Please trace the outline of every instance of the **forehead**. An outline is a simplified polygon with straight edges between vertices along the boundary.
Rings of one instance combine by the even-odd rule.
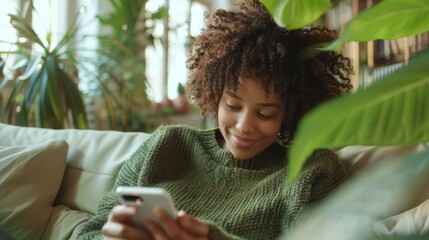
[[[226,86],[225,91],[232,92],[239,96],[246,96],[251,98],[255,100],[266,101],[270,102],[281,103],[281,98],[279,94],[274,91],[274,81],[269,81],[267,78],[263,79],[258,78],[254,76],[249,76],[243,75],[239,77],[238,82],[236,88],[233,86]]]

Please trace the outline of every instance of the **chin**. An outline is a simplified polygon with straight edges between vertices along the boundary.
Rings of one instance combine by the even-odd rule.
[[[255,156],[256,154],[243,153],[231,152],[236,159],[241,160],[246,160],[251,158]]]

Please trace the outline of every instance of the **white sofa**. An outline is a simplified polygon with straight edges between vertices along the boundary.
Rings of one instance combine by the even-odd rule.
[[[3,240],[7,235],[12,239],[74,239],[83,222],[96,213],[98,202],[106,192],[112,188],[117,173],[122,164],[150,134],[144,133],[137,133],[109,131],[79,130],[55,130],[36,128],[17,127],[0,123],[0,178],[0,232],[3,232]]]
[[[14,126],[0,123],[0,239],[74,239],[85,221],[96,212],[98,203],[104,194],[112,188],[116,175],[124,161],[129,158],[136,148],[148,138],[149,134],[145,133],[70,129],[66,130],[57,130]],[[383,159],[387,159],[392,154],[396,155],[428,147],[425,145],[397,148],[351,147],[337,151],[338,155],[342,158],[347,169],[353,174]],[[404,217],[397,219],[396,223],[389,222],[390,226],[382,225],[386,231],[386,235],[393,234],[399,230],[417,233],[429,230],[429,209],[428,194],[424,194],[409,203],[406,209],[412,209],[405,213],[407,218],[405,230],[403,225]],[[419,217],[413,217],[417,210]]]

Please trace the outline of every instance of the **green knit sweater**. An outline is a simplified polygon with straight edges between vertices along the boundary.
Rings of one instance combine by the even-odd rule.
[[[286,186],[286,149],[276,143],[255,157],[247,160],[236,160],[231,153],[219,147],[216,138],[221,137],[219,129],[200,130],[184,126],[169,126],[160,128],[151,135],[123,166],[119,173],[114,189],[107,194],[100,202],[97,214],[85,224],[79,235],[79,239],[98,239],[102,236],[100,230],[112,208],[121,203],[113,190],[120,186],[150,186],[163,187],[171,194],[177,208],[185,211],[210,225],[209,239],[275,239],[284,231],[291,227],[294,221],[303,209],[310,203],[321,198],[338,185],[344,179],[344,170],[334,153],[327,150],[317,150],[307,162],[297,180]]]

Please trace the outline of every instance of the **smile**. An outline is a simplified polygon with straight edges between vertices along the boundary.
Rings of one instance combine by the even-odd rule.
[[[231,138],[233,142],[237,147],[242,148],[246,148],[250,147],[256,143],[258,141],[256,140],[248,139],[239,137],[235,135],[231,135]]]

